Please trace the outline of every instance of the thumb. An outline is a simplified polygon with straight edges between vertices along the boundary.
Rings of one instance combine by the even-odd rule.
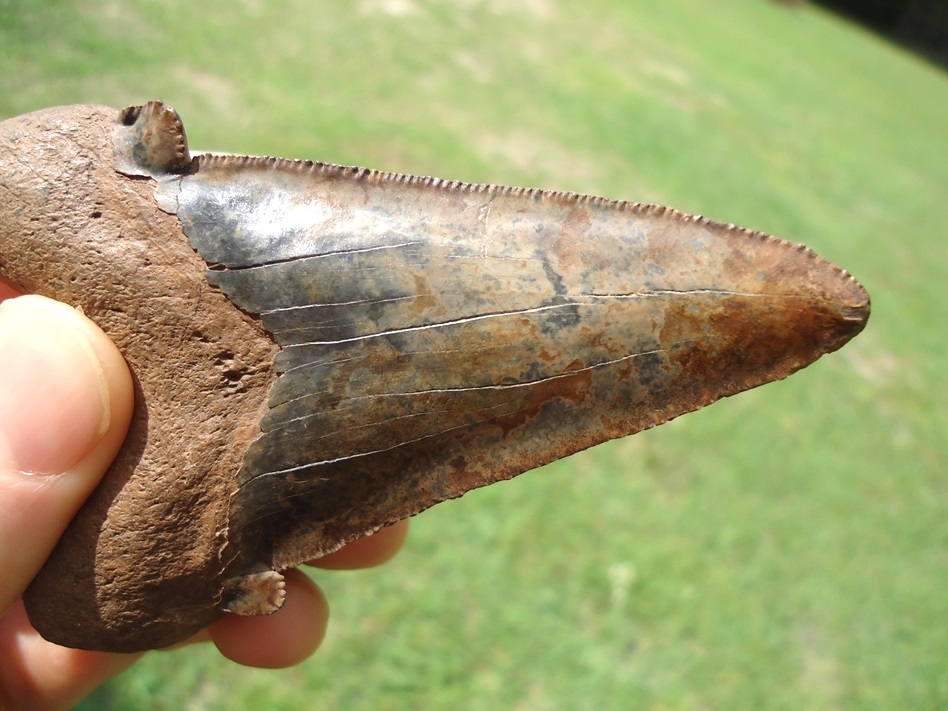
[[[127,433],[133,407],[132,380],[123,358],[107,336],[88,319],[68,306],[40,296],[23,296],[0,303],[0,571],[0,614],[16,600],[39,570],[72,517],[103,476]]]

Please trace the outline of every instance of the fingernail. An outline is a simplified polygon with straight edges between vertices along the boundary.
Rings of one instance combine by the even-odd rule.
[[[56,474],[65,472],[85,457],[108,430],[110,419],[110,401],[107,380],[100,360],[87,335],[84,319],[69,306],[38,296],[25,296],[0,303],[0,467],[28,473]]]

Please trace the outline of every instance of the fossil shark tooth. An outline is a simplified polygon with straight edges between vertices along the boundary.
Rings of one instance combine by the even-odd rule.
[[[311,162],[223,155],[190,156],[180,118],[169,106],[155,102],[118,112],[102,107],[64,107],[0,123],[0,274],[24,288],[81,306],[120,345],[138,381],[138,402],[131,434],[105,481],[81,510],[25,596],[31,621],[47,639],[70,646],[127,652],[169,645],[187,637],[227,612],[268,613],[282,604],[282,569],[335,550],[348,541],[479,486],[502,480],[601,442],[652,427],[730,395],[786,376],[839,348],[863,329],[869,315],[869,296],[853,277],[801,245],[665,208],[561,192],[462,183]]]

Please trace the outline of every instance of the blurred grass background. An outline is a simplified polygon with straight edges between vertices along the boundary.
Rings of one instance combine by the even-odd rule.
[[[80,705],[84,709],[940,709],[948,707],[948,339],[948,81],[945,74],[816,8],[752,0],[633,2],[538,0],[208,1],[0,0],[0,118],[67,102],[124,105],[161,97],[181,111],[193,148],[316,159],[459,179],[559,188],[669,205],[802,241],[856,274],[873,295],[873,315],[867,330],[850,345],[787,381],[741,395],[655,430],[602,446],[418,516],[406,549],[396,561],[373,572],[316,574],[334,609],[325,647],[303,666],[278,672],[241,669],[204,648],[153,654]]]

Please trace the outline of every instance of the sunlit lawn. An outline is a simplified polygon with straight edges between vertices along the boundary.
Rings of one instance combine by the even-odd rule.
[[[803,241],[856,274],[874,296],[870,326],[852,345],[788,380],[723,402],[664,427],[596,449],[429,511],[417,519],[405,554],[377,572],[316,574],[334,609],[330,636],[319,654],[299,668],[273,673],[236,667],[205,648],[153,654],[82,705],[89,709],[936,709],[948,707],[948,323],[948,81],[943,73],[811,7],[789,8],[761,0],[630,2],[543,0],[360,0],[356,2],[0,2],[0,118],[53,104],[92,102],[120,106],[160,96],[181,111],[194,147],[310,158],[460,179],[537,185],[663,203]]]

